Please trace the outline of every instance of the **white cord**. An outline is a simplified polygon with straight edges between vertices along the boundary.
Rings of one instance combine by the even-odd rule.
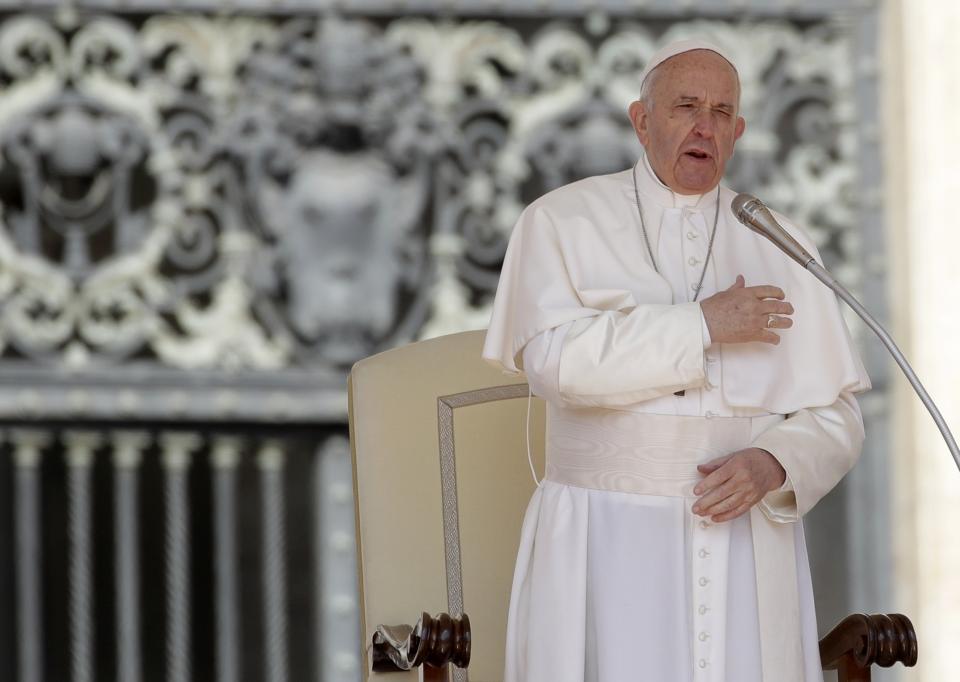
[[[528,461],[531,473],[536,486],[539,487],[540,483],[537,477],[533,463],[530,442],[530,415],[532,400],[532,388],[528,385],[528,397],[526,417],[526,425],[525,430]]]

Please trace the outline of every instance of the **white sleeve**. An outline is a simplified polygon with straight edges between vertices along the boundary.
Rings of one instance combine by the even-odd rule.
[[[702,341],[704,350],[708,349],[712,344],[712,338],[710,333],[709,328],[702,310],[702,305],[701,308],[701,327]]]
[[[709,332],[704,333],[703,317],[698,303],[674,305],[641,305],[627,312],[604,312],[599,315],[570,322],[538,334],[523,348],[522,361],[532,391],[548,401],[569,406],[613,407],[631,404],[684,389],[701,386],[705,379],[703,351],[709,344]]]
[[[567,403],[584,406],[610,407],[632,404],[685,389],[701,387],[705,384],[703,316],[699,303],[684,303],[675,305],[643,304],[628,311],[607,311],[595,316],[574,321],[566,332],[559,358],[558,391]]]
[[[862,417],[855,395],[844,391],[832,405],[802,409],[792,414],[785,420],[759,435],[752,444],[771,453],[783,467],[786,473],[785,483],[780,489],[768,493],[758,505],[762,512],[772,521],[784,523],[795,521],[804,515],[852,469],[860,454],[864,437]]]
[[[564,402],[559,392],[559,372],[560,352],[567,331],[573,323],[571,322],[552,329],[547,330],[535,336],[524,348],[522,352],[523,367],[531,390],[534,394],[552,403],[559,404]]]

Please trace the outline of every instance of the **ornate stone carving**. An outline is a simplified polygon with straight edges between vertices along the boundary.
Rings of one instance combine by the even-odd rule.
[[[748,189],[811,226],[829,261],[849,283],[856,274],[847,256],[858,240],[853,220],[857,141],[850,102],[850,37],[828,21],[809,28],[776,21],[649,24],[597,12],[559,22],[398,18],[374,22],[327,12],[319,18],[152,16],[137,24],[117,18],[61,12],[56,21],[17,15],[0,23],[0,76],[9,86],[0,93],[0,299],[0,363],[23,368],[65,368],[79,377],[135,364],[152,377],[171,370],[201,372],[221,384],[253,376],[289,387],[294,369],[336,376],[357,359],[399,342],[484,324],[510,230],[523,205],[544,192],[585,175],[615,171],[631,165],[640,150],[624,113],[647,58],[662,42],[691,33],[706,34],[735,53],[743,75],[743,110],[750,123],[730,170],[730,184]],[[134,390],[126,407],[145,403]],[[95,394],[82,408],[103,401]]]

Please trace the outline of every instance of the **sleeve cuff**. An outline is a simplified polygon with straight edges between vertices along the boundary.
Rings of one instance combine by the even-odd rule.
[[[799,515],[794,491],[782,492],[778,490],[769,492],[757,505],[763,514],[771,521],[778,523],[791,523],[799,520]]]
[[[785,474],[784,481],[780,487],[767,493],[758,504],[758,508],[770,520],[777,523],[788,523],[797,521],[800,517],[796,500],[793,483],[787,469],[773,451],[754,443],[754,447],[758,447],[774,457],[784,470]]]
[[[679,389],[702,385],[705,377],[702,341],[695,335],[703,323],[699,305],[691,302],[676,305],[648,304],[636,307],[628,314],[608,311],[596,316],[575,321],[566,334],[559,358],[559,390],[564,399],[584,405],[599,406],[617,404],[629,404],[672,393]]]
[[[712,340],[708,326],[703,313],[702,306],[700,306],[701,334],[703,347],[704,351],[712,345]]]

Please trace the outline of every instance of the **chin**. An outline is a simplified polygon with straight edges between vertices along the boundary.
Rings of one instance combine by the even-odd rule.
[[[687,181],[687,182],[680,180],[678,184],[682,187],[684,193],[691,194],[702,194],[714,189],[719,183],[719,178],[712,178],[705,180]]]
[[[676,169],[681,172],[675,172],[674,177],[676,184],[681,188],[683,193],[690,194],[701,194],[714,189],[719,183],[723,173],[716,173],[717,169],[714,167],[710,169],[704,168],[700,169]],[[689,171],[684,173],[683,170]]]

